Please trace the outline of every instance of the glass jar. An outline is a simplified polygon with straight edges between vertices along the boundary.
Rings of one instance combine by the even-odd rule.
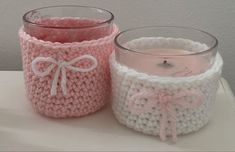
[[[218,42],[216,38],[207,32],[187,27],[159,26],[161,27],[144,27],[129,29],[117,35],[115,39],[116,51],[112,55],[110,61],[111,66],[113,97],[112,108],[117,119],[123,124],[138,131],[148,134],[159,135],[162,140],[165,140],[167,136],[172,136],[174,142],[176,141],[177,135],[189,133],[198,130],[208,122],[212,111],[222,67],[223,62],[221,57],[217,51]]]
[[[118,32],[118,28],[113,22],[114,17],[112,13],[106,10],[98,8],[85,6],[51,6],[37,9],[30,11],[23,16],[24,26],[20,28],[19,33],[22,54],[23,66],[25,81],[27,96],[36,110],[40,113],[47,116],[57,118],[78,117],[90,114],[102,108],[108,101],[110,93],[110,79],[108,59],[114,48],[113,40]]]

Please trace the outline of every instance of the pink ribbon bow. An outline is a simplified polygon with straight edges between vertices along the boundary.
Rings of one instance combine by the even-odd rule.
[[[165,90],[161,90],[157,92],[146,91],[142,91],[132,96],[129,101],[129,108],[130,108],[132,112],[139,114],[143,113],[148,112],[154,111],[153,107],[160,107],[162,116],[160,120],[160,139],[163,141],[167,140],[166,139],[166,129],[167,123],[169,118],[173,141],[175,142],[177,139],[176,122],[177,122],[175,106],[178,106],[185,109],[188,108],[195,108],[199,106],[202,102],[202,94],[197,91],[187,91],[179,93],[174,95],[169,92],[169,91]],[[144,103],[144,106],[140,107],[137,106],[141,104],[140,98],[141,99],[146,99],[147,103]]]

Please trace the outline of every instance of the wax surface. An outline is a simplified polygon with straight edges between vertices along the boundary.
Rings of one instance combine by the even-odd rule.
[[[51,18],[41,19],[35,21],[36,23],[41,25],[42,26],[37,25],[25,24],[24,27],[25,32],[32,36],[42,40],[47,41],[65,43],[76,42],[87,41],[101,38],[111,34],[112,30],[112,26],[107,25],[99,26],[98,25],[101,21],[96,20],[92,19],[82,19],[74,17],[70,17],[62,18],[55,17]],[[97,24],[97,27],[89,28],[86,27],[92,26],[96,26]]]
[[[177,56],[171,56],[174,55],[179,55],[190,54],[191,52],[186,50],[174,49],[150,49],[148,50],[144,50],[140,52],[152,54],[153,55],[145,55],[129,53],[120,53],[119,56],[119,61],[122,65],[123,64],[140,72],[143,72],[148,74],[152,74],[160,76],[167,76],[176,77],[189,76],[199,74],[205,71],[209,68],[210,65],[208,60],[207,60],[201,56],[197,55]]]

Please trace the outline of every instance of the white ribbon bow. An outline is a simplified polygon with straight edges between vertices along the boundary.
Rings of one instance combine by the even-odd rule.
[[[66,73],[66,68],[72,70],[76,72],[88,72],[94,70],[97,66],[98,64],[97,59],[90,55],[82,55],[82,56],[75,58],[68,62],[64,61],[57,61],[53,58],[49,57],[39,57],[35,58],[32,62],[32,69],[35,74],[36,75],[42,77],[43,77],[50,74],[50,73],[57,65],[57,69],[54,75],[54,77],[51,88],[50,94],[54,97],[57,93],[57,85],[60,73],[60,71],[62,75],[61,80],[61,86],[63,94],[63,95],[67,95],[67,89],[66,84],[67,80]],[[92,65],[88,68],[82,68],[71,66],[75,63],[78,62],[83,59],[87,59],[91,61],[92,63]],[[36,64],[40,62],[48,62],[53,63],[47,67],[45,71],[39,71]]]

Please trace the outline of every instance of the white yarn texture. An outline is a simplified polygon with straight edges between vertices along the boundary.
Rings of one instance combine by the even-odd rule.
[[[201,93],[203,101],[197,108],[183,108],[180,106],[175,106],[176,130],[176,134],[186,134],[198,130],[202,127],[207,124],[212,113],[219,81],[222,69],[223,61],[219,53],[217,53],[214,64],[204,73],[197,75],[185,77],[161,77],[154,75],[150,75],[139,72],[117,62],[115,58],[115,54],[113,53],[110,58],[110,62],[112,81],[112,108],[115,116],[119,122],[133,129],[147,134],[156,135],[160,135],[161,118],[162,116],[161,107],[156,105],[153,110],[146,111],[140,114],[133,112],[132,107],[130,107],[128,103],[132,96],[143,90],[149,90],[157,93],[161,90],[166,90],[174,95],[191,90],[195,90]],[[136,39],[131,41],[126,44],[129,48],[136,49],[146,49],[153,48],[153,46],[159,46],[163,48],[171,47],[182,49],[195,51],[196,52],[203,49],[207,49],[207,45],[185,39],[177,38],[149,37],[143,37],[145,38]],[[172,136],[172,129],[170,125],[166,125],[165,132],[167,136]],[[140,105],[137,105],[144,107],[146,103],[151,102],[147,99],[144,101],[139,101]],[[168,124],[170,124],[170,119],[167,115]],[[190,102],[191,98],[187,101]]]

